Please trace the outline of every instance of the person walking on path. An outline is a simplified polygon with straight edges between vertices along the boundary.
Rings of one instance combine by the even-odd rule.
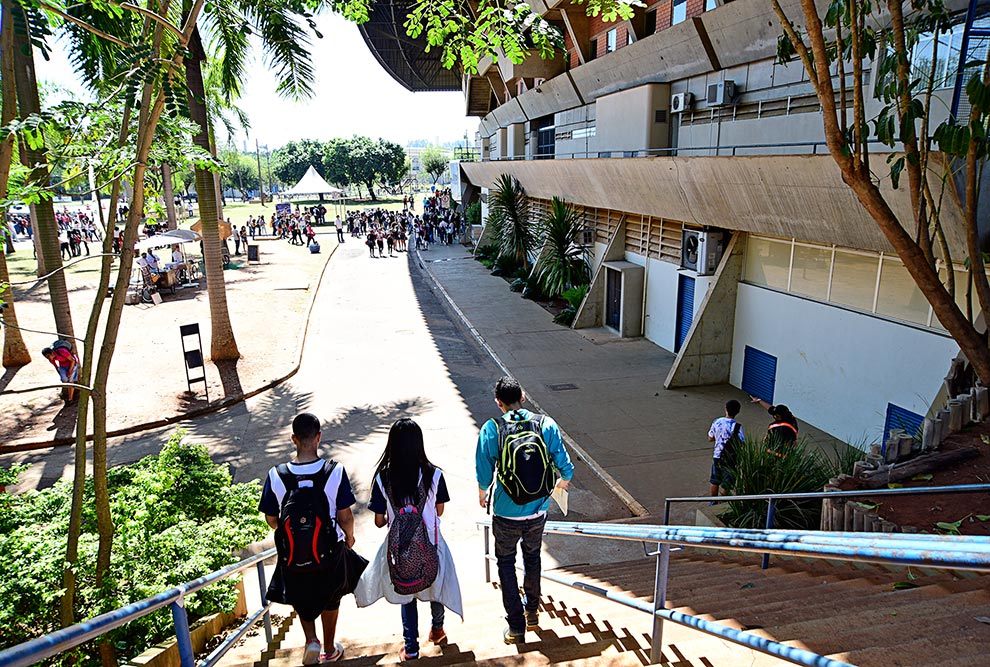
[[[320,457],[321,423],[312,413],[300,413],[292,422],[295,457],[289,462],[271,468],[267,476],[258,508],[274,531],[278,560],[266,596],[269,601],[291,605],[299,617],[306,639],[302,665],[341,660],[345,649],[335,638],[342,586],[339,563],[345,549],[354,545],[354,519],[351,507],[355,500],[347,474],[343,467]],[[317,618],[321,619],[325,645],[330,652],[322,653],[315,623]]]
[[[741,409],[739,401],[732,399],[725,403],[725,416],[716,419],[712,424],[708,433],[708,440],[714,443],[713,458],[710,478],[711,490],[711,496],[718,496],[720,486],[724,488],[733,480],[729,471],[735,460],[735,447],[745,438],[741,424],[735,420]]]
[[[400,656],[403,661],[419,658],[418,600],[430,601],[431,629],[428,636],[430,643],[443,644],[448,640],[444,627],[445,607],[463,617],[462,602],[454,561],[439,529],[441,516],[450,498],[443,472],[426,457],[422,430],[416,422],[402,417],[391,426],[385,450],[378,463],[369,505],[377,527],[389,527],[388,536],[371,564],[364,572],[354,593],[358,607],[369,606],[382,597],[394,604],[400,604],[404,643]],[[402,538],[407,533],[405,526],[423,529],[427,539],[435,550],[436,560],[404,557]],[[392,571],[393,555],[396,562],[403,564],[401,571]],[[428,561],[436,563],[436,570],[427,565]],[[420,589],[416,592],[402,592],[410,589]],[[408,544],[413,545],[417,540],[409,540]]]
[[[343,230],[343,222],[338,214],[334,222],[336,230],[339,244],[345,242]]]
[[[526,629],[538,629],[538,609],[541,587],[541,554],[542,538],[551,494],[555,487],[567,491],[574,468],[563,442],[559,428],[553,419],[521,408],[525,398],[519,384],[513,378],[501,377],[494,386],[495,401],[502,414],[499,418],[487,420],[480,432],[476,452],[476,474],[479,487],[479,505],[492,508],[492,527],[500,586],[507,625],[502,635],[507,644],[524,642]],[[523,589],[525,596],[521,600],[515,566],[517,546],[521,542],[524,570]]]

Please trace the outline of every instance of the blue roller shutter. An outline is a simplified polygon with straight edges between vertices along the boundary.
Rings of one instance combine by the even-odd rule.
[[[883,435],[883,439],[885,443],[892,429],[902,429],[909,435],[915,437],[920,437],[923,421],[923,416],[888,402]]]
[[[677,312],[674,353],[679,351],[682,345],[687,338],[693,319],[693,312],[695,289],[695,278],[680,274],[679,278],[677,304]]]
[[[769,403],[773,404],[777,358],[747,345],[744,354],[744,361],[742,385],[742,389],[752,396],[759,398]]]

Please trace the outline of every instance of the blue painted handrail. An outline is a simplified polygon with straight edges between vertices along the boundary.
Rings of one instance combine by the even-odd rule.
[[[541,577],[650,613],[655,619],[651,643],[651,660],[657,663],[661,659],[662,621],[668,620],[805,667],[850,667],[845,663],[680,612],[665,609],[669,558],[672,546],[697,547],[768,554],[772,553],[850,561],[990,572],[990,538],[978,536],[959,536],[893,533],[860,533],[743,529],[708,527],[560,522],[546,522],[544,532],[552,534],[658,543],[656,577],[653,604],[579,581],[557,572],[542,572]],[[489,519],[477,523],[484,529],[485,541],[486,578],[490,580],[489,534],[493,523]]]
[[[195,661],[190,641],[188,622],[183,604],[185,597],[209,585],[227,578],[252,566],[258,565],[261,589],[262,605],[265,609],[266,631],[270,640],[270,621],[264,596],[265,588],[262,562],[275,555],[275,549],[270,549],[199,578],[185,583],[145,599],[95,617],[86,621],[28,641],[0,652],[0,667],[25,667],[78,646],[127,623],[143,617],[168,605],[172,605],[172,610],[182,667],[193,667]],[[257,618],[251,617],[248,621],[255,622]]]

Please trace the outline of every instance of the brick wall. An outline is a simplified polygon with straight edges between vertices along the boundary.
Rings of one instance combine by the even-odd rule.
[[[672,18],[671,13],[671,4],[670,0],[665,0],[657,4],[657,31],[663,30],[670,27]]]
[[[705,9],[705,0],[687,0],[686,14],[688,18],[698,16],[704,13]]]

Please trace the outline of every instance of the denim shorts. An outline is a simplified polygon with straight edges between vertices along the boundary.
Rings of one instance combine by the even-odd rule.
[[[713,458],[712,463],[710,479],[710,484],[721,486],[725,486],[732,482],[732,477],[728,470],[723,467],[721,459],[717,458]]]

